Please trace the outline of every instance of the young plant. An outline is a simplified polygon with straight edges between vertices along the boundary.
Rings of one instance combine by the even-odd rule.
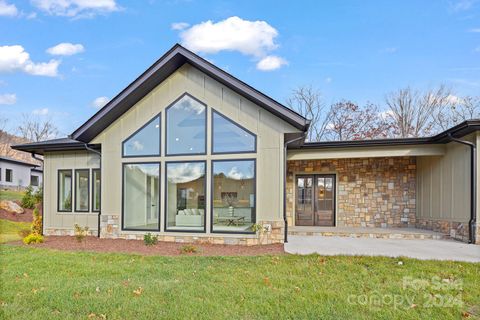
[[[86,238],[88,234],[89,229],[88,226],[86,226],[82,228],[80,225],[76,224],[74,226],[75,237],[76,239],[80,244],[83,240],[84,241],[86,245]]]
[[[31,233],[36,234],[42,234],[42,217],[39,212],[38,208],[35,208],[33,211],[33,219],[31,227]]]
[[[24,194],[21,200],[21,206],[24,208],[28,209],[32,209],[34,208],[36,203],[36,199],[33,193],[33,188],[30,186],[29,185],[26,189]]]
[[[34,243],[32,244],[43,243],[43,236],[39,234],[36,234],[32,233],[28,235],[23,239],[23,242],[28,245]]]
[[[158,236],[153,235],[150,233],[148,233],[144,235],[144,243],[147,247],[148,246],[154,245],[158,243]]]
[[[198,251],[197,247],[196,247],[193,245],[183,245],[180,249],[181,253],[187,254],[188,253],[197,253]]]

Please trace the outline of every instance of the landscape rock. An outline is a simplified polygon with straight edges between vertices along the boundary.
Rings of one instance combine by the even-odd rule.
[[[9,212],[18,214],[22,214],[24,213],[24,209],[16,203],[12,201],[8,200],[4,200],[0,201],[0,209],[3,209]]]

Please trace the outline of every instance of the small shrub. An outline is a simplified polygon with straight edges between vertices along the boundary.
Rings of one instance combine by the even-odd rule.
[[[42,187],[39,187],[36,192],[35,192],[33,196],[35,200],[35,203],[38,204],[42,202],[43,196],[43,191]]]
[[[43,243],[43,236],[39,234],[36,234],[32,233],[28,235],[23,239],[23,242],[28,245],[30,244],[34,244]]]
[[[76,224],[74,226],[74,231],[76,240],[80,243],[85,240],[86,243],[86,237],[88,234],[89,228],[90,227],[86,226],[82,228],[80,225]]]
[[[198,252],[197,246],[196,248],[194,245],[183,245],[180,250],[182,254],[183,253],[194,253]]]
[[[33,219],[31,227],[31,231],[32,233],[41,234],[42,232],[42,217],[39,212],[38,208],[35,208],[33,211]]]
[[[26,189],[24,194],[21,200],[21,205],[23,208],[32,209],[34,208],[36,203],[36,199],[33,193],[33,188],[30,186],[29,185]]]
[[[18,235],[22,238],[23,238],[27,237],[30,233],[30,230],[28,229],[23,229],[19,231],[18,230]]]
[[[144,235],[144,244],[148,246],[157,244],[158,242],[158,236],[153,235],[150,233],[148,233]]]

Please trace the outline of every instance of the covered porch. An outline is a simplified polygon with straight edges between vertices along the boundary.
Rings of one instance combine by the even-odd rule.
[[[315,147],[289,150],[287,159],[286,204],[286,213],[288,225],[288,236],[332,236],[362,238],[433,240],[444,239],[454,239],[469,242],[470,194],[470,165],[469,148],[456,143],[440,144],[414,144],[412,139],[412,143],[364,147],[330,147],[319,144]]]

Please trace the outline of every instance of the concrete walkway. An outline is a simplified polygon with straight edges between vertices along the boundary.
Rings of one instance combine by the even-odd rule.
[[[480,245],[473,245],[451,240],[413,240],[391,239],[360,238],[340,237],[304,236],[298,236],[290,235],[285,246],[285,251],[292,254],[308,254],[317,253],[321,255],[357,255],[397,257],[402,256],[419,259],[426,260],[432,259],[437,260],[449,260],[473,262],[480,262]]]

